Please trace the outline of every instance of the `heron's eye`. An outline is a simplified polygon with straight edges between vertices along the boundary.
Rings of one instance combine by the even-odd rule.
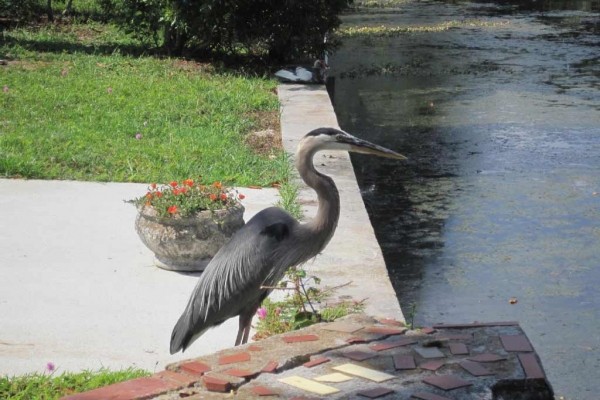
[[[343,135],[339,134],[338,133],[335,137],[336,140],[339,141],[343,141],[344,137]]]

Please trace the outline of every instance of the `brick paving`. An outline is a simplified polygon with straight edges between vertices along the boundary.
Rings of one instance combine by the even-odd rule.
[[[538,356],[520,326],[515,322],[501,322],[447,325],[436,325],[422,329],[408,330],[400,322],[387,320],[378,321],[371,317],[359,314],[334,323],[315,325],[298,331],[272,337],[253,344],[227,349],[214,354],[168,365],[165,370],[146,378],[140,378],[64,398],[70,400],[110,399],[127,400],[143,399],[172,400],[184,398],[189,400],[229,398],[233,396],[241,399],[276,398],[293,399],[346,399],[350,398],[405,399],[472,399],[513,398],[538,400],[553,399],[553,393]]]

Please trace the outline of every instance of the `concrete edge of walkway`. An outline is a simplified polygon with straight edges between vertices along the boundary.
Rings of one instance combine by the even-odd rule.
[[[315,261],[307,263],[306,268],[320,278],[329,286],[342,286],[337,292],[339,296],[364,301],[366,314],[376,317],[390,318],[404,320],[396,294],[391,284],[383,256],[361,196],[360,191],[348,152],[317,152],[314,160],[318,170],[332,177],[340,193],[341,212],[338,227],[330,243]],[[311,86],[295,84],[278,86],[278,91],[281,107],[281,127],[283,144],[286,151],[293,155],[300,139],[311,130],[321,127],[339,127],[337,119],[327,91],[324,86]],[[309,218],[317,213],[317,200],[314,192],[301,182],[302,189],[299,196],[299,201],[303,206],[304,215]]]

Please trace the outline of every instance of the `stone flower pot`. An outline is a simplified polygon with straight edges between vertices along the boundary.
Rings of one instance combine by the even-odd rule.
[[[140,208],[135,222],[135,229],[144,244],[155,254],[157,266],[164,269],[176,271],[198,272],[202,271],[218,251],[244,223],[243,217],[244,207],[239,203],[226,209],[212,211],[207,210],[188,217],[159,218],[153,206],[144,206]]]

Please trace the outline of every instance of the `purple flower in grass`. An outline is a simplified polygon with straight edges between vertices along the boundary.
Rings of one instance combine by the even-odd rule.
[[[262,307],[257,310],[257,312],[258,318],[262,320],[263,319],[265,319],[267,315],[267,310],[263,307]]]

